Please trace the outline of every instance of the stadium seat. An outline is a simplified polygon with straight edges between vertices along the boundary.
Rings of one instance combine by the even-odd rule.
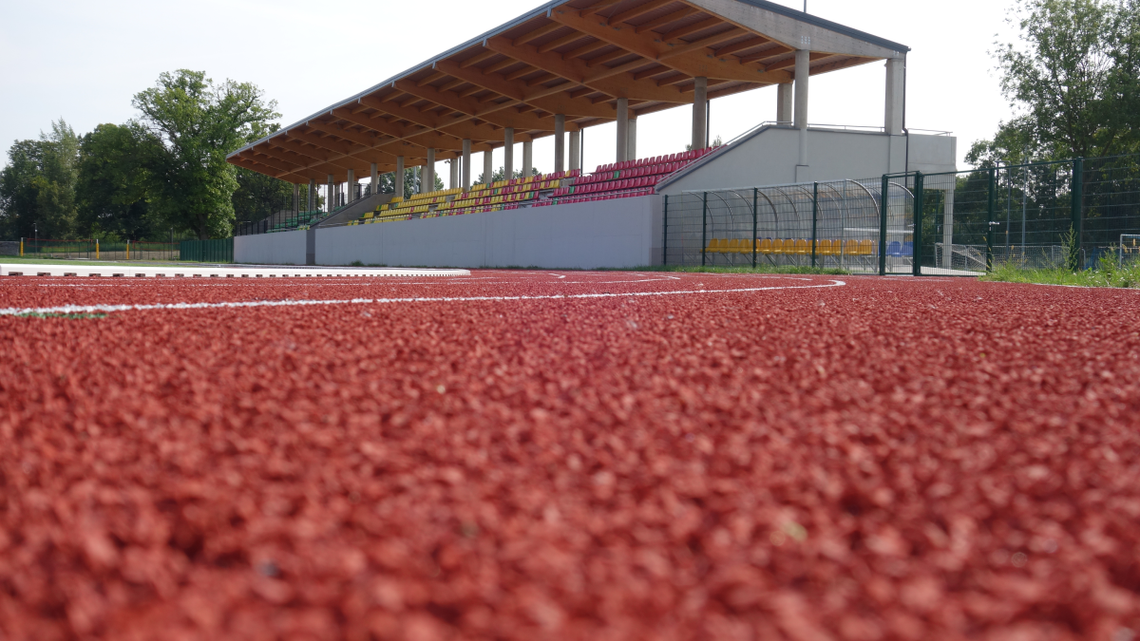
[[[765,238],[758,241],[757,251],[761,254],[768,255],[773,254],[773,240]]]
[[[898,257],[902,256],[901,245],[899,241],[889,241],[887,248],[887,255],[893,257]]]

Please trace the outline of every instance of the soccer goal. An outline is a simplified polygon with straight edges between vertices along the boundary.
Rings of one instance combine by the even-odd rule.
[[[1140,234],[1121,234],[1120,238],[1119,255],[1119,263],[1122,268],[1127,264],[1132,264],[1140,262]]]

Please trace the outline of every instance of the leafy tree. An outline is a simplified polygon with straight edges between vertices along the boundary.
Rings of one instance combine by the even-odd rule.
[[[263,174],[239,167],[235,173],[238,186],[231,197],[236,221],[241,222],[257,221],[280,211],[292,209],[292,184]],[[303,184],[300,189],[301,193],[300,206],[302,210],[306,209],[308,186]]]
[[[159,141],[161,152],[154,155],[147,168],[152,180],[153,208],[161,220],[179,230],[189,230],[202,239],[227,236],[231,233],[235,216],[232,196],[238,187],[237,168],[225,161],[226,155],[244,144],[272,132],[276,126],[270,122],[279,117],[275,101],[265,101],[261,90],[251,83],[240,83],[230,80],[216,84],[203,73],[184,69],[161,74],[156,85],[135,95],[133,104],[142,114],[141,124]]]
[[[65,238],[71,235],[76,221],[75,189],[77,172],[78,140],[72,128],[62,119],[53,122],[51,133],[41,133],[39,141],[27,140],[15,142],[9,150],[9,165],[0,172],[0,229],[12,237],[37,235],[41,238]]]
[[[102,124],[81,138],[77,185],[78,217],[78,233],[86,236],[136,240],[148,237],[152,230],[149,188],[152,183],[147,164],[161,149],[157,140],[135,122],[124,125]]]
[[[1140,141],[1137,125],[1138,85],[1136,74],[1140,58],[1140,0],[1019,0],[1010,19],[1020,29],[1020,43],[1001,43],[995,55],[1001,75],[1002,92],[1021,115],[1000,125],[994,140],[975,142],[966,160],[978,164],[1018,161],[1027,149],[1032,157],[1049,159],[1106,156],[1135,150]]]

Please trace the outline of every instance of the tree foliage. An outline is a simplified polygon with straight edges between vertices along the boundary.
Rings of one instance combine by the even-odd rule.
[[[0,229],[9,237],[67,238],[76,225],[75,187],[77,176],[79,142],[73,130],[64,120],[53,121],[50,133],[42,133],[39,140],[16,141],[9,150],[9,165],[0,172]]]
[[[77,186],[78,220],[77,233],[82,236],[137,240],[152,235],[155,220],[151,217],[150,192],[152,179],[148,167],[159,150],[158,141],[135,122],[126,125],[102,124],[81,138]]]
[[[199,71],[180,70],[161,74],[156,85],[136,95],[132,104],[142,113],[140,123],[158,141],[160,149],[148,162],[156,217],[177,229],[191,231],[203,239],[230,235],[235,217],[233,196],[238,187],[237,168],[225,161],[226,155],[246,143],[271,133],[276,127],[271,121],[279,117],[275,101],[265,101],[261,90],[251,83],[240,83],[230,80],[216,84]]]
[[[1019,116],[1001,124],[993,139],[975,142],[966,158],[969,163],[989,167],[999,161],[1015,163],[1029,159],[1052,159],[1105,156],[1136,151],[1140,145],[1138,123],[1140,100],[1137,72],[1140,67],[1140,0],[1018,0],[1010,19],[1019,28],[1019,43],[1000,43],[995,55],[1001,75],[1001,88]]]

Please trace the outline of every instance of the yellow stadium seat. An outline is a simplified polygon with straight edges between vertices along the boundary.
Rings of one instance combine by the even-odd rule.
[[[773,243],[771,239],[766,238],[758,241],[757,251],[762,254],[769,255],[773,253]]]
[[[796,255],[809,255],[811,252],[809,244],[806,239],[797,239],[794,244],[795,250]]]
[[[722,248],[722,253],[738,253],[740,248],[741,241],[738,239],[732,239],[727,241],[727,245]]]
[[[844,247],[844,253],[853,256],[858,255],[858,241],[850,239],[845,242]]]
[[[874,254],[874,242],[868,239],[866,239],[859,242],[859,255],[864,256],[870,256]]]

